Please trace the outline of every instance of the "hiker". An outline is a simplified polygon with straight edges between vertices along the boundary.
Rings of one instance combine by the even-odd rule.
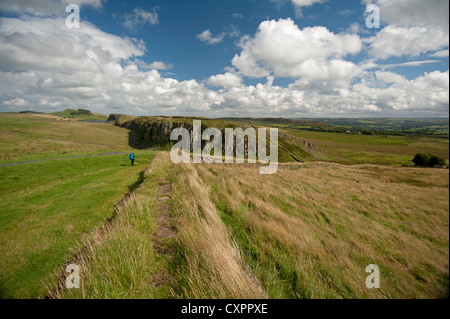
[[[129,157],[129,158],[131,161],[131,165],[134,166],[135,164],[135,154],[133,153],[131,153]]]

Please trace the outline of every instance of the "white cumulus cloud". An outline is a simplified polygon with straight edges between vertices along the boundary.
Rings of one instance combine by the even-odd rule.
[[[213,45],[222,42],[225,37],[226,34],[225,33],[221,33],[215,36],[213,36],[213,35],[209,29],[205,30],[200,34],[197,35],[197,38],[201,41],[206,43],[210,45]]]
[[[362,42],[358,35],[342,34],[334,34],[324,27],[310,27],[301,29],[290,19],[281,19],[277,21],[273,20],[261,23],[255,37],[243,37],[240,45],[242,49],[241,53],[235,56],[232,61],[232,65],[244,76],[256,78],[265,77],[272,74],[276,77],[283,77],[302,78],[298,84],[304,88],[317,85],[321,82],[322,86],[332,83],[345,88],[352,78],[360,72],[359,68],[351,62],[341,60],[348,55],[359,53],[362,47]]]
[[[233,74],[229,72],[226,72],[228,73],[211,76],[208,80],[208,84],[209,84],[216,87],[222,87],[226,89],[234,87],[239,87],[243,85],[242,80],[242,78],[235,74]]]
[[[381,20],[387,25],[382,29],[373,37],[367,40],[370,47],[370,53],[375,57],[381,59],[386,59],[390,57],[395,57],[408,56],[415,57],[430,52],[440,51],[449,46],[449,0],[432,0],[428,1],[416,0],[398,0],[394,1],[388,0],[363,0],[363,3],[368,4],[373,3],[379,6]]]

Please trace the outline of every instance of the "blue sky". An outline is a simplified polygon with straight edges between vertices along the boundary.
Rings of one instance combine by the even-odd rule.
[[[296,17],[295,9],[289,1],[279,3],[259,0],[247,1],[216,1],[206,0],[184,1],[110,1],[100,10],[87,9],[80,15],[82,19],[93,22],[104,31],[123,36],[137,37],[143,40],[147,45],[149,50],[143,58],[148,64],[155,60],[168,62],[174,66],[170,73],[175,73],[178,80],[188,80],[193,78],[199,81],[206,79],[215,74],[221,73],[229,64],[234,55],[240,52],[238,45],[239,38],[226,36],[222,42],[215,45],[207,45],[195,37],[208,28],[215,35],[235,29],[242,35],[253,35],[262,21],[292,18],[300,28],[315,26],[323,26],[335,33],[343,32],[354,23],[365,24],[365,5],[358,0],[328,1],[322,5],[318,4],[302,9],[303,17]],[[121,20],[124,12],[130,13],[135,7],[158,14],[159,23],[155,25],[146,24],[137,26],[132,30],[124,26]],[[421,66],[415,68],[405,67],[396,68],[396,71],[411,79],[428,71],[439,70],[444,71],[448,70],[448,58],[441,58],[431,65]],[[386,59],[386,64],[397,63],[414,60],[419,61],[425,57],[421,56],[413,59],[396,58]],[[356,62],[364,58],[364,54],[350,58]],[[375,34],[377,29],[367,29],[367,36]]]
[[[49,112],[68,107],[82,107],[105,113],[116,112],[139,115],[168,115],[313,117],[448,117],[448,64],[448,1],[388,0],[319,0],[179,1],[169,0],[147,1],[83,0],[3,0],[0,7],[0,111],[18,111],[26,109]],[[65,25],[67,3],[76,3],[80,6],[81,28],[69,30]],[[365,11],[368,4],[375,4],[380,10],[380,28],[367,29]]]

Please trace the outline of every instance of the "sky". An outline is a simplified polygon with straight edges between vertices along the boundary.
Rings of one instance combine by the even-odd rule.
[[[0,112],[17,112],[26,110],[52,112],[70,108],[86,108],[98,113],[111,114],[224,117],[275,117],[298,118],[343,117],[352,118],[377,117],[449,117],[449,0],[182,0],[119,1],[113,0],[0,0]],[[73,28],[72,11],[65,12],[68,4],[75,4],[79,7],[80,28]]]

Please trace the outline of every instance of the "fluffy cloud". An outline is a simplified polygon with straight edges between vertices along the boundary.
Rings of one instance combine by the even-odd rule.
[[[390,72],[376,72],[376,78],[387,86],[383,88],[377,87],[369,87],[363,84],[358,84],[354,86],[354,91],[364,98],[384,109],[384,110],[401,111],[407,110],[411,112],[434,112],[437,114],[448,113],[449,97],[449,72],[443,72],[435,71],[430,73],[426,73],[422,76],[410,81],[400,75]]]
[[[431,57],[441,58],[445,58],[447,57],[448,59],[449,55],[449,49],[444,50],[440,51],[434,53],[434,54],[431,55]]]
[[[431,27],[398,27],[393,25],[389,25],[378,32],[375,37],[369,39],[370,45],[370,52],[375,58],[386,59],[393,56],[398,57],[406,55],[415,57],[428,52],[440,50],[448,46],[449,43],[448,36],[442,29],[430,26]],[[425,41],[422,39],[428,39]]]
[[[220,89],[213,91],[197,80],[181,81],[165,77],[158,71],[170,68],[169,64],[159,61],[147,64],[141,60],[147,49],[142,41],[125,37],[119,37],[102,31],[88,22],[84,22],[81,29],[66,29],[64,18],[21,17],[17,18],[0,18],[0,109],[11,111],[30,109],[42,111],[51,111],[68,107],[87,108],[103,113],[119,112],[140,115],[170,115],[239,116],[283,116],[289,117],[343,115],[370,116],[380,114],[384,116],[402,114],[448,115],[448,72],[431,72],[412,80],[391,72],[370,72],[383,67],[371,60],[359,65],[345,60],[347,55],[357,53],[361,50],[361,40],[355,35],[335,34],[322,27],[299,29],[291,20],[265,21],[253,37],[243,37],[241,44],[242,52],[233,59],[232,63],[235,68],[227,68],[224,74],[213,75],[205,82]],[[294,77],[293,83],[286,88],[274,84],[275,77]],[[264,82],[254,85],[244,85],[243,76],[262,77]]]
[[[339,88],[348,86],[351,79],[360,72],[359,68],[351,62],[342,60],[346,55],[360,53],[362,46],[362,41],[357,35],[343,34],[335,34],[323,27],[306,28],[302,30],[290,19],[281,19],[277,21],[266,21],[260,24],[258,31],[253,38],[247,37],[241,41],[242,52],[234,57],[232,61],[233,66],[237,68],[242,75],[255,78],[265,77],[272,74],[276,77],[283,77],[302,78],[297,84],[304,89],[311,88],[318,85],[322,86],[335,85]]]
[[[446,0],[430,0],[426,1],[420,0],[398,0],[394,1],[390,0],[363,0],[367,4],[377,4],[380,8],[381,19],[388,24],[407,27],[414,26],[439,26],[448,32],[449,18],[448,14],[449,8],[449,2]]]
[[[300,17],[303,15],[302,10],[303,7],[308,7],[313,5],[317,3],[322,3],[326,0],[291,0],[291,2],[295,9],[296,17]],[[273,2],[278,3],[279,6],[284,5],[284,2],[285,4],[286,0],[270,0]]]
[[[155,61],[149,65],[150,70],[151,69],[162,70],[167,70],[172,68],[173,66],[171,64],[167,64],[163,62],[159,61]]]
[[[1,18],[0,23],[1,44],[0,49],[0,65],[17,70],[26,71],[53,71],[66,72],[75,71],[100,72],[111,63],[137,56],[142,56],[146,50],[143,42],[128,38],[123,38],[103,32],[88,22],[83,22],[83,28],[70,30],[65,27],[65,19],[42,18],[28,18],[24,19],[12,18]]]
[[[222,87],[226,89],[235,87],[239,87],[243,85],[242,80],[238,75],[227,72],[228,73],[211,76],[208,80],[208,84],[209,84],[216,87]]]
[[[137,67],[146,64],[137,59],[146,51],[144,43],[133,39],[120,37],[103,32],[91,24],[84,22],[83,28],[67,30],[64,18],[29,18],[0,18],[0,70],[10,70],[0,72],[1,87],[0,92],[0,100],[5,107],[31,108],[42,105],[41,109],[50,110],[54,108],[83,106],[87,104],[93,109],[108,113],[110,109],[119,108],[124,112],[149,114],[148,111],[165,113],[171,110],[182,109],[193,112],[204,110],[211,105],[225,101],[217,92],[209,90],[195,80],[180,82],[174,79],[163,78],[156,69],[169,68],[165,63],[157,61],[143,68]]]
[[[213,45],[222,42],[226,34],[224,33],[218,34],[217,36],[213,36],[213,35],[209,29],[208,29],[197,35],[197,38],[201,41],[206,43],[210,45]]]
[[[0,3],[0,12],[24,14],[27,14],[35,16],[49,16],[53,15],[62,16],[68,15],[66,14],[65,9],[68,4],[75,4],[80,7],[85,6],[89,6],[97,9],[101,8],[104,1],[106,0],[2,0]]]
[[[425,53],[441,50],[449,46],[449,15],[448,17],[449,3],[447,0],[433,0],[429,1],[415,0],[399,0],[395,1],[385,0],[378,0],[374,2],[380,7],[381,19],[388,25],[381,30],[373,37],[367,40],[370,45],[370,52],[375,58],[386,59],[393,56],[397,57],[404,56],[418,56]],[[372,3],[374,1],[364,0],[366,4]]]
[[[130,14],[126,13],[124,16],[125,19],[123,25],[129,29],[135,29],[135,28],[144,26],[146,24],[154,25],[159,23],[158,16],[157,12],[154,9],[152,12],[144,10],[140,8],[135,8]]]

